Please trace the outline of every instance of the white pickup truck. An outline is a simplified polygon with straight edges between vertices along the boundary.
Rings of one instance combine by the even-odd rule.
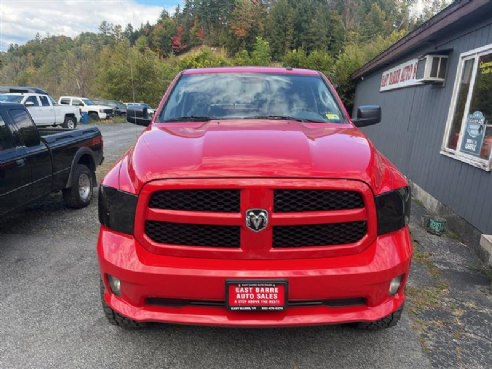
[[[54,126],[61,125],[62,127],[72,129],[76,127],[81,118],[81,112],[79,108],[71,106],[65,106],[57,104],[55,100],[49,95],[34,93],[8,93],[0,95],[0,102],[14,102],[23,104],[29,112],[34,122],[38,126]]]
[[[60,96],[58,103],[64,105],[71,105],[80,108],[82,112],[87,112],[89,119],[94,121],[108,119],[113,116],[113,110],[110,106],[102,105],[96,105],[93,101],[89,99],[84,97],[68,96]]]

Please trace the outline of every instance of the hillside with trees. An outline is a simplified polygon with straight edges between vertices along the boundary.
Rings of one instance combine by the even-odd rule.
[[[323,71],[336,84],[346,104],[350,106],[353,90],[350,76],[358,68],[445,6],[446,0],[432,0],[419,15],[412,15],[413,0],[187,0],[172,15],[163,10],[156,24],[144,24],[136,30],[131,24],[121,25],[102,22],[97,33],[85,32],[74,38],[63,36],[38,36],[24,45],[11,45],[7,52],[0,53],[0,84],[41,86],[55,96],[70,94],[130,101],[145,101],[156,106],[166,88],[178,71],[187,68],[230,65],[273,65],[311,68]]]

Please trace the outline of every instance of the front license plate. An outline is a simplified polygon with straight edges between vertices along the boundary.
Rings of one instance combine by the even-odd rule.
[[[282,311],[286,309],[287,303],[287,281],[269,281],[247,280],[239,281],[226,281],[226,305],[229,310],[240,311]]]

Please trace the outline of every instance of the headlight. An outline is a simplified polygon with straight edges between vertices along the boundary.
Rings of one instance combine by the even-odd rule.
[[[101,185],[99,190],[98,213],[100,223],[116,231],[132,235],[134,230],[135,212],[138,200],[138,196],[126,192],[120,191],[114,188]]]
[[[377,210],[378,226],[378,234],[380,235],[401,229],[408,224],[410,216],[411,198],[410,187],[402,187],[402,188],[376,196],[375,201]]]

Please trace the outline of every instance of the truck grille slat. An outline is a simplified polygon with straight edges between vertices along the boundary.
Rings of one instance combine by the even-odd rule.
[[[197,189],[193,190],[168,190],[155,192],[152,196],[149,204],[149,208],[190,211],[197,211],[238,213],[240,210],[240,191],[231,189],[217,190],[210,190]]]
[[[279,248],[284,247],[295,247],[339,245],[354,243],[360,241],[367,231],[367,223],[364,221],[359,221],[355,222],[306,225],[284,226],[273,226],[273,247]]]
[[[327,190],[314,190],[280,189],[274,191],[274,212],[292,212],[315,211],[321,211],[340,210],[362,208],[364,207],[364,203],[360,193],[353,191]]]
[[[149,238],[158,243],[174,245],[202,246],[221,247],[226,247],[235,248],[240,247],[240,226],[234,226],[203,225],[199,224],[176,223],[152,221],[146,221],[145,226],[145,232]]]

